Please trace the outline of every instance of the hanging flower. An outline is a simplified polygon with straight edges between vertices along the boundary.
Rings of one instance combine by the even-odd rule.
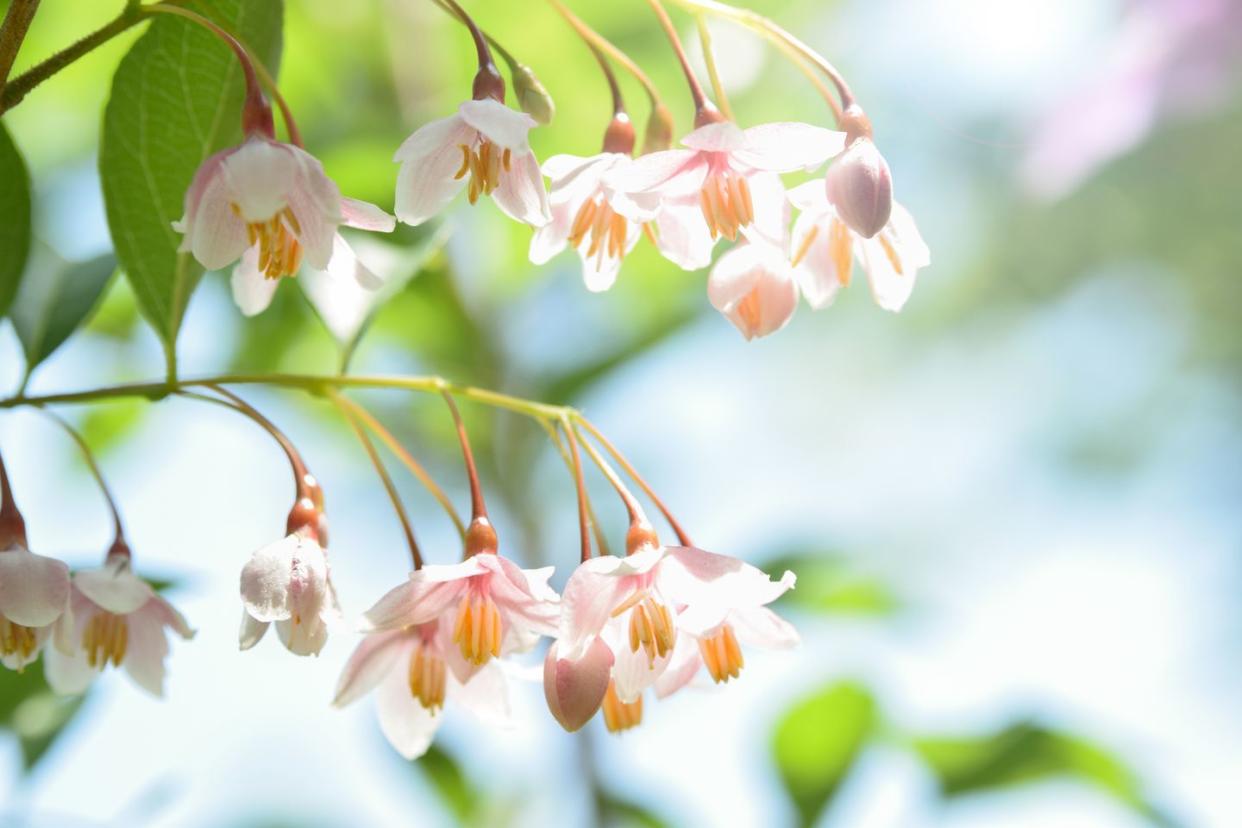
[[[329,625],[340,618],[341,613],[330,575],[326,554],[313,532],[299,530],[255,552],[242,571],[240,581],[244,608],[240,634],[240,649],[248,650],[261,640],[271,623],[275,623],[281,642],[295,655],[318,655],[327,639]]]
[[[821,182],[813,181],[796,187],[789,192],[789,200],[802,211],[794,224],[792,244],[793,264],[799,285],[812,306],[818,309],[831,304],[839,288],[848,285],[855,257],[861,262],[877,304],[886,310],[899,311],[911,295],[919,270],[930,263],[930,253],[910,213],[895,201],[891,207],[891,215],[882,229],[871,238],[864,238],[849,227],[830,202]]]
[[[528,132],[537,124],[529,115],[509,109],[500,101],[487,97],[463,102],[456,114],[427,124],[415,131],[397,150],[393,160],[401,164],[397,182],[395,212],[400,221],[416,226],[440,212],[464,186],[471,205],[481,196],[490,195],[501,210],[514,219],[538,227],[551,220],[549,202],[537,161],[528,144]]]
[[[662,698],[686,685],[703,666],[716,684],[738,678],[744,664],[741,644],[768,649],[790,648],[800,643],[795,629],[765,606],[795,586],[796,576],[787,570],[776,582],[762,571],[738,559],[689,547],[668,548],[661,578],[667,592],[675,597],[681,608],[675,619],[680,636],[669,666],[656,683],[656,694]]]
[[[45,655],[47,681],[57,693],[80,694],[108,664],[124,668],[139,686],[156,696],[162,696],[165,673],[164,661],[169,651],[165,628],[170,628],[185,640],[195,635],[180,613],[131,570],[128,552],[112,552],[103,567],[76,572],[73,576],[71,594],[73,655],[67,655],[51,647]]]
[[[756,230],[769,239],[778,238],[784,189],[777,174],[802,169],[813,169],[843,150],[845,134],[811,125],[789,122],[764,124],[743,130],[729,120],[701,125],[682,140],[685,149],[673,149],[641,156],[633,165],[614,174],[608,184],[618,191],[633,194],[656,193],[662,205],[657,221],[659,249],[666,257],[688,270],[706,266],[716,239],[735,240],[739,234],[753,236]]]
[[[643,223],[655,218],[659,205],[658,197],[651,193],[631,195],[620,193],[608,186],[606,179],[634,163],[627,153],[603,152],[589,158],[567,155],[554,156],[545,162],[542,173],[551,179],[551,221],[535,231],[530,248],[530,260],[536,264],[543,264],[568,246],[576,250],[582,260],[584,281],[590,291],[604,291],[612,286],[619,271],[622,259],[638,241]]]
[[[405,628],[372,632],[366,635],[347,663],[339,681],[333,705],[343,707],[376,690],[379,724],[390,744],[406,759],[416,759],[427,751],[442,720],[441,711],[449,700],[470,710],[486,724],[506,725],[510,714],[506,679],[497,662],[487,663],[482,667],[466,662],[454,637],[449,617],[441,616],[430,621]]]
[[[68,625],[60,623],[69,611],[70,578],[68,567],[61,561],[32,553],[22,543],[15,543],[0,552],[0,663],[9,669],[20,670],[37,659],[41,649],[53,632],[63,633]],[[68,648],[67,640],[63,634],[56,639],[57,647]]]
[[[722,255],[713,266],[707,285],[709,300],[748,340],[774,333],[788,324],[797,307],[799,292],[794,273],[784,250],[762,239],[740,243]]]

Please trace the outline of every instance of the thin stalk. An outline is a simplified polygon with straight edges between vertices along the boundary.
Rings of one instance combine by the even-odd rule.
[[[586,506],[592,532],[597,550],[601,556],[607,556],[611,554],[607,540],[600,525],[588,491],[584,487],[584,493],[586,497]],[[540,424],[548,435],[550,440],[556,448],[571,476],[575,471],[574,462],[561,439],[558,430],[546,420],[539,420]]]
[[[565,433],[572,457],[573,468],[577,498],[578,514],[580,530],[581,561],[585,562],[591,558],[591,545],[588,524],[586,492],[577,438],[567,416],[559,423]]]
[[[589,441],[577,435],[583,448],[615,490],[625,505],[631,524],[642,523],[646,521],[643,509],[631,492],[604,457],[603,458]]]
[[[512,71],[519,63],[516,58],[486,31],[480,28],[480,32],[492,50],[499,54]],[[453,6],[446,0],[432,0],[435,4],[458,20],[469,27],[468,18],[463,18]]]
[[[714,52],[711,35],[704,13],[695,14],[695,18],[705,63],[716,101],[722,113],[730,120],[735,120],[732,109],[720,78]]]
[[[431,477],[424,467],[405,449],[391,432],[364,407],[345,396],[332,391],[333,399],[340,405],[346,406],[354,417],[368,427],[408,469],[430,493],[446,512],[460,536],[464,539],[466,528],[452,503],[444,491]]]
[[[576,422],[585,429],[601,444],[658,508],[676,535],[681,546],[693,546],[692,542],[670,510],[635,468],[624,456],[604,435],[600,430],[584,417],[576,415]],[[584,445],[590,445],[584,440]]]
[[[40,0],[12,0],[0,28],[0,95],[1,95],[18,52],[39,5]]]
[[[114,543],[124,543],[124,534],[122,522],[117,504],[111,490],[106,481],[91,449],[81,434],[62,417],[48,409],[42,409],[41,413],[58,424],[73,440],[81,451],[82,455],[106,502],[113,519],[115,536]]]
[[[585,41],[618,63],[638,81],[647,95],[653,109],[663,108],[664,104],[654,84],[646,73],[624,52],[594,30],[578,17],[559,0],[548,0],[549,3]]]
[[[12,492],[6,466],[1,456],[0,459],[0,531],[4,536],[4,545],[18,543],[25,548],[27,544],[25,522],[15,502]]]
[[[647,0],[657,16],[669,40],[683,71],[690,90],[696,113],[696,127],[711,122],[716,109],[707,97],[692,69],[675,27],[663,6],[659,0]]]
[[[374,445],[363,426],[355,416],[343,396],[338,391],[329,391],[329,397],[336,406],[357,436],[382,482],[404,532],[415,570],[421,569],[423,565],[422,556],[414,535],[413,529],[399,494]]]
[[[445,390],[442,395],[449,409],[461,447],[470,487],[472,507],[472,523],[487,519],[487,512],[474,458],[464,424],[452,395]]]

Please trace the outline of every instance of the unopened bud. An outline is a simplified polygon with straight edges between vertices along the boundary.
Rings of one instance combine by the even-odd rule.
[[[473,519],[467,529],[465,539],[465,556],[469,557],[481,553],[488,553],[495,554],[498,550],[498,536],[487,517],[478,517]]]
[[[631,156],[635,142],[635,130],[627,112],[621,111],[616,113],[610,122],[605,134],[602,150],[607,153],[618,153]]]
[[[881,231],[890,219],[893,200],[891,175],[887,164],[870,137],[857,137],[832,164],[825,177],[825,186],[828,199],[846,225],[864,238],[871,238]]]
[[[654,106],[646,126],[642,150],[643,154],[667,150],[672,146],[675,129],[675,123],[671,112],[661,103]]]
[[[608,689],[613,658],[612,651],[597,637],[582,656],[576,660],[558,658],[558,645],[554,642],[549,649],[544,663],[544,692],[550,712],[566,731],[573,732],[584,726],[599,708]]]
[[[531,116],[538,123],[544,125],[550,123],[555,114],[555,104],[551,96],[530,67],[520,63],[513,63],[510,68],[514,91],[517,97],[520,109]]]

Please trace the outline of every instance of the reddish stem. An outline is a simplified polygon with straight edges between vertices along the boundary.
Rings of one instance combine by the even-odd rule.
[[[471,490],[472,514],[472,523],[487,520],[487,512],[476,466],[463,420],[452,396],[446,391],[442,391],[442,395],[450,411],[460,443]]]
[[[17,543],[24,547],[28,546],[25,524],[24,520],[14,500],[6,468],[1,456],[0,459],[0,542],[3,548]]]
[[[694,73],[674,25],[663,6],[658,0],[647,0],[659,19],[668,37],[688,83],[695,108],[695,126],[699,127],[724,120],[724,118],[707,96]]]
[[[577,496],[578,516],[580,528],[581,562],[586,562],[591,556],[591,547],[588,521],[587,496],[580,453],[576,436],[573,427],[566,423],[561,423],[562,427],[566,434],[571,451]]]

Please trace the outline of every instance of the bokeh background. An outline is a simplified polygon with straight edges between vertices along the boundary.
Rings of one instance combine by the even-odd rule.
[[[1242,97],[1238,90],[1242,13],[1236,0],[943,0],[752,1],[839,64],[872,117],[901,199],[916,216],[934,259],[900,316],[877,310],[860,279],[827,311],[802,309],[784,332],[749,345],[706,302],[703,273],[681,273],[641,246],[609,294],[588,294],[570,253],[539,269],[525,262],[530,233],[488,205],[456,204],[438,228],[402,229],[390,240],[393,266],[413,277],[383,310],[352,361],[354,371],[428,373],[582,408],[631,456],[705,547],[799,574],[798,589],[779,605],[806,639],[796,652],[748,655],[741,681],[648,704],[643,727],[614,738],[597,721],[575,737],[556,728],[533,681],[514,690],[517,727],[497,732],[451,710],[434,752],[406,764],[382,740],[369,701],[342,712],[327,706],[353,637],[338,631],[318,659],[294,659],[272,642],[238,654],[236,574],[250,552],[281,532],[290,492],[281,454],[246,420],[190,401],[120,402],[67,410],[97,450],[123,505],[138,565],[167,588],[200,632],[174,648],[163,702],[109,672],[79,706],[47,697],[36,671],[0,679],[0,826],[668,825],[673,826],[1230,826],[1242,824],[1242,652],[1239,385],[1242,361]],[[309,146],[347,193],[392,207],[393,150],[412,128],[449,112],[468,92],[474,57],[466,34],[433,4],[416,0],[288,0],[281,79]],[[95,159],[110,75],[141,26],[64,71],[4,118],[33,171],[37,237],[60,259],[84,260],[109,250]],[[250,392],[249,396],[291,433],[327,487],[335,578],[347,612],[359,612],[408,571],[400,532],[365,457],[330,407],[289,394]],[[471,406],[467,412],[506,551],[530,564],[555,563],[561,584],[577,558],[573,487],[542,432],[525,419]],[[72,447],[48,421],[19,410],[0,417],[0,437],[36,550],[94,566],[109,542],[107,514]],[[211,274],[193,299],[181,340],[182,372],[336,370],[337,348],[292,284],[264,316],[244,321],[231,304],[224,275]],[[538,155],[596,152],[609,109],[592,57],[547,5],[473,0],[468,10],[545,81],[558,106],[555,122],[531,135]],[[163,354],[118,278],[86,328],[33,375],[31,393],[162,377]],[[747,31],[713,24],[726,85],[740,119],[828,121],[825,107],[799,75]],[[642,1],[570,4],[650,71],[686,129],[690,103],[665,39]],[[437,400],[390,393],[358,396],[398,431],[465,504],[466,495],[447,418]],[[17,63],[18,72],[114,16],[121,3],[44,2]],[[401,479],[428,557],[446,563],[458,553],[450,526],[421,489]],[[18,387],[22,354],[8,325],[0,331],[0,386]],[[623,529],[620,509],[594,481],[597,502],[614,537]],[[627,78],[630,107],[641,122],[646,103]],[[694,21],[672,11],[690,44]]]

